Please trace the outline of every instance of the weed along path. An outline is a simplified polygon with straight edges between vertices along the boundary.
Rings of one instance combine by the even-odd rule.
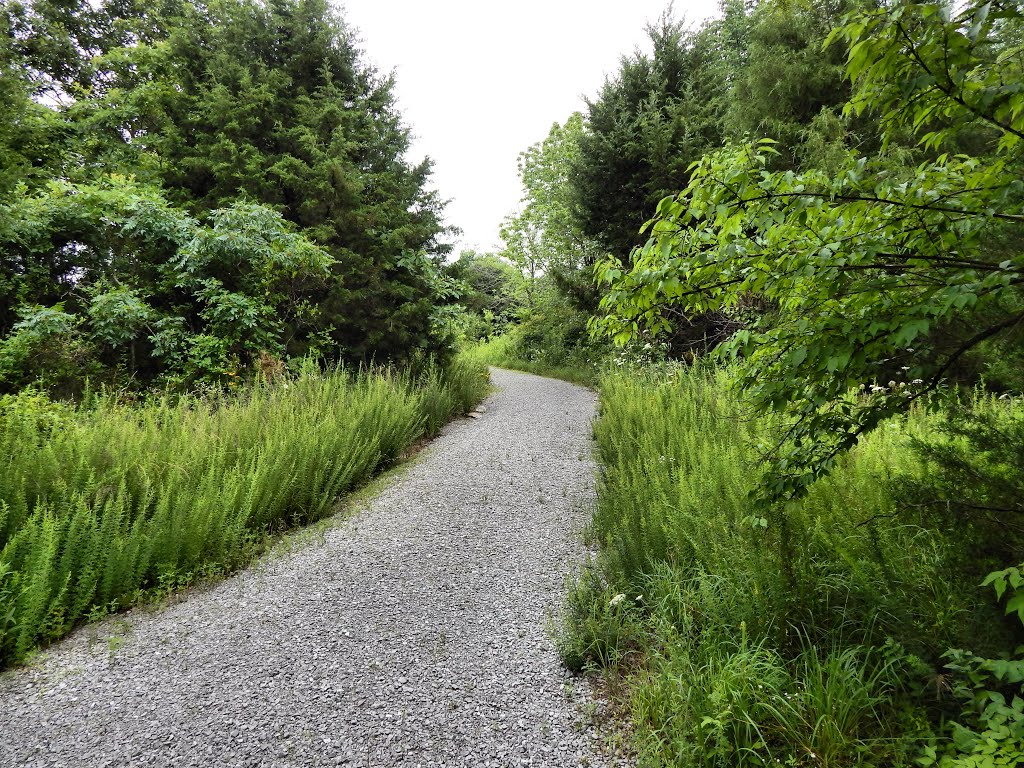
[[[0,675],[0,766],[361,766],[564,766],[609,764],[589,717],[585,686],[562,671],[547,631],[548,618],[560,605],[566,572],[583,556],[576,530],[595,486],[590,443],[595,394],[560,381],[495,370],[492,377],[498,388],[479,418],[456,421],[362,510],[315,535],[293,537],[296,546],[263,559],[258,565],[157,612],[138,611],[82,629],[26,667]]]

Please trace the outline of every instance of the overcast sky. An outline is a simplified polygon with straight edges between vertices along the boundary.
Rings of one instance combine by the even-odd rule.
[[[398,103],[416,138],[410,160],[430,156],[434,161],[434,185],[449,202],[446,219],[464,230],[459,246],[490,250],[500,245],[499,228],[502,218],[516,210],[521,194],[516,167],[517,154],[546,137],[551,125],[584,108],[583,96],[595,96],[606,76],[617,72],[620,57],[646,45],[645,25],[658,19],[669,0],[512,0],[504,3],[479,0],[338,0],[348,23],[358,29],[368,60],[383,71],[396,70]],[[716,12],[718,0],[676,0],[675,12],[693,25]]]

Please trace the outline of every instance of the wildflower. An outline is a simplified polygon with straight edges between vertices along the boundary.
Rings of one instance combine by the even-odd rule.
[[[625,600],[626,596],[624,593],[620,593],[613,596],[609,602],[609,606],[613,607],[617,606]]]
[[[918,385],[922,384],[923,380],[919,378],[917,379],[912,380],[911,384]]]

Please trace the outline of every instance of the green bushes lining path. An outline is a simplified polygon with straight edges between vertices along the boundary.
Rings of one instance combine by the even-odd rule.
[[[894,497],[897,479],[921,477],[923,464],[909,445],[909,437],[939,441],[936,417],[919,412],[876,432],[802,500],[773,511],[760,512],[748,496],[757,477],[758,448],[771,434],[772,422],[743,413],[728,393],[728,371],[694,370],[665,374],[609,376],[601,384],[601,416],[596,432],[603,472],[592,528],[603,554],[570,591],[568,625],[560,641],[562,656],[571,667],[597,666],[622,677],[642,766],[873,766],[1018,764],[1024,730],[1020,620],[1005,614],[991,586],[979,587],[988,572],[1011,564],[984,561],[963,534],[943,529]],[[985,399],[975,406],[1004,418],[1020,405]],[[987,749],[993,762],[970,762]]]
[[[238,567],[260,550],[268,532],[314,521],[331,512],[339,496],[395,461],[416,439],[435,433],[453,414],[468,411],[487,391],[486,371],[479,365],[459,360],[443,373],[434,370],[419,379],[388,372],[310,372],[228,396],[188,396],[133,406],[102,396],[77,408],[56,403],[29,391],[0,401],[0,666],[19,661],[38,644],[60,638],[84,617],[130,605],[147,590],[173,588],[201,574]]]
[[[557,362],[547,359],[528,358],[523,351],[517,328],[510,333],[472,346],[463,351],[463,356],[484,365],[491,365],[501,368],[523,371],[537,375],[560,379],[584,386],[594,387],[599,377],[597,364],[575,360],[564,360]]]

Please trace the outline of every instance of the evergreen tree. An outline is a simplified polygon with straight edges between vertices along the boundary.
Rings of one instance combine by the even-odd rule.
[[[115,173],[128,176],[197,219],[246,201],[270,206],[331,254],[332,278],[311,284],[298,281],[282,310],[284,353],[295,355],[316,352],[331,359],[399,361],[447,351],[447,338],[436,314],[444,287],[438,270],[447,248],[442,242],[441,200],[429,189],[430,163],[408,163],[409,134],[395,106],[392,81],[365,64],[348,28],[325,0],[213,0],[207,4],[168,0],[144,8],[135,0],[37,0],[6,5],[0,65],[22,77],[4,80],[3,89],[22,89],[0,109],[20,111],[34,119],[11,118],[0,131],[0,162],[18,173],[4,174],[0,195],[18,178],[59,179],[88,187],[106,184]],[[39,227],[54,237],[51,249],[17,247],[5,236],[0,334],[12,329],[18,304],[50,305],[75,298],[93,282],[105,280],[114,263],[97,248],[93,230],[76,232],[51,217]],[[139,295],[173,302],[188,326],[202,309],[188,290],[174,300],[161,283],[161,268],[151,250],[131,280]],[[227,293],[235,290],[237,279],[228,273],[212,276]],[[15,206],[19,216],[29,210],[23,200]],[[29,142],[24,132],[29,125],[38,128]]]
[[[706,31],[691,33],[668,14],[647,30],[654,48],[652,57],[639,52],[622,60],[619,73],[605,83],[596,100],[588,101],[587,125],[579,140],[579,157],[572,169],[581,230],[611,253],[624,257],[645,239],[639,233],[644,222],[650,218],[658,201],[687,183],[687,167],[720,142],[718,94],[722,85],[712,77],[718,55],[716,39]]]
[[[262,356],[316,353],[328,359],[406,361],[447,352],[447,326],[440,315],[450,287],[440,272],[443,205],[428,185],[431,165],[406,161],[410,135],[395,107],[392,81],[365,65],[348,29],[325,0],[164,0],[144,7],[135,0],[29,0],[4,5],[0,18],[0,378],[5,388],[20,386],[38,375],[68,392],[82,373],[123,371],[138,380],[223,380]],[[76,353],[51,359],[37,350],[62,346]]]
[[[170,56],[185,69],[179,75],[181,98],[155,117],[154,126],[173,125],[158,145],[164,183],[175,197],[196,211],[218,208],[241,195],[273,206],[330,251],[336,262],[330,287],[316,299],[320,339],[330,338],[345,359],[404,359],[419,353],[441,353],[446,347],[431,319],[438,298],[432,276],[447,250],[438,240],[443,231],[440,199],[428,189],[430,162],[412,165],[405,160],[410,135],[395,107],[392,81],[365,65],[348,29],[324,0],[223,0],[209,5],[207,22],[173,30],[169,43]],[[310,348],[311,336],[296,334],[288,350],[298,355]]]
[[[804,0],[769,0],[745,9],[738,1],[725,5],[726,16],[718,25],[719,35],[729,34],[742,40],[744,55],[723,57],[723,62],[730,66],[739,58],[739,67],[733,71],[724,111],[723,126],[726,137],[735,140],[770,138],[776,141],[780,154],[775,163],[778,168],[820,167],[827,159],[828,145],[836,142],[853,145],[861,152],[877,151],[880,137],[877,121],[866,116],[843,118],[842,109],[850,97],[851,87],[844,75],[846,52],[842,45],[824,46],[825,39],[855,3],[851,0],[827,0],[823,3]]]

